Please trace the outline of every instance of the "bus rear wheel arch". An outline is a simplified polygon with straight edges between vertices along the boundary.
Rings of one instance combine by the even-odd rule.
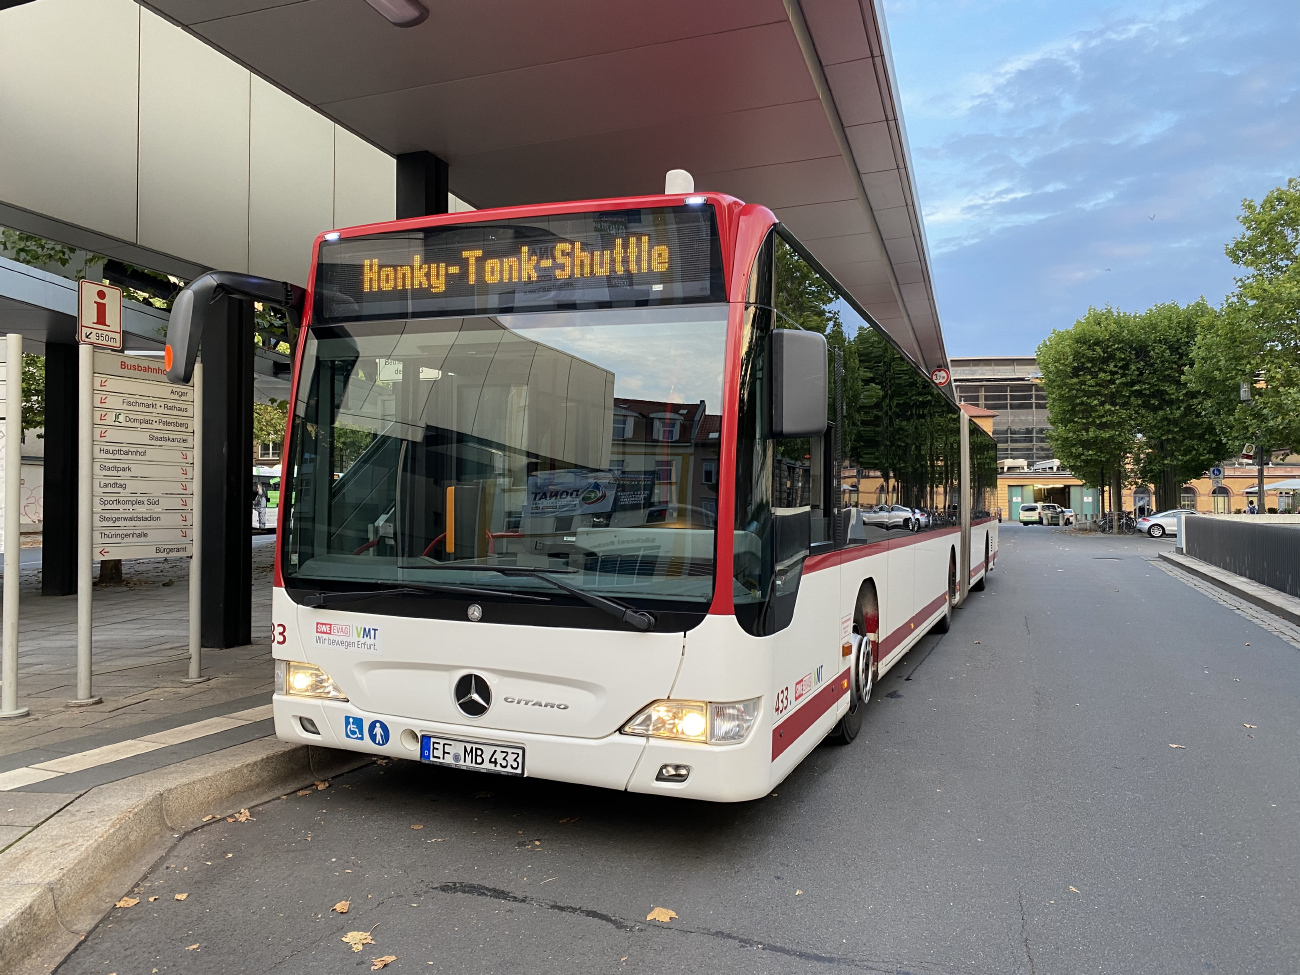
[[[879,604],[874,581],[868,580],[861,585],[854,610],[852,640],[853,644],[849,709],[831,731],[826,740],[836,744],[848,744],[856,738],[860,730],[865,711],[877,683],[880,624]]]

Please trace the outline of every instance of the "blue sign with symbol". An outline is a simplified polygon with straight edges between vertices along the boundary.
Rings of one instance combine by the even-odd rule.
[[[1212,478],[1223,478],[1223,468],[1219,467],[1213,467],[1210,472]]]
[[[364,741],[364,726],[363,721],[360,717],[350,716],[345,716],[345,738],[349,740]]]
[[[389,740],[389,730],[384,722],[379,720],[375,720],[370,723],[368,730],[368,734],[371,742],[377,746],[383,746],[387,744]]]

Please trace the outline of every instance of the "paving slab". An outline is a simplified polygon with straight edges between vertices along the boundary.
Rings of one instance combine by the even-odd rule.
[[[0,796],[0,825],[10,827],[34,827],[78,797],[76,793],[44,793],[40,794],[13,792]]]

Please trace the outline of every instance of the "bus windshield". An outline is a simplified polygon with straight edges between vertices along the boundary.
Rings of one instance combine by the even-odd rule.
[[[426,584],[542,594],[557,602],[572,598],[525,570],[549,572],[569,586],[647,608],[705,610],[713,590],[726,304],[371,321],[311,327],[300,368],[286,481],[289,509],[281,564],[287,587],[322,592]]]

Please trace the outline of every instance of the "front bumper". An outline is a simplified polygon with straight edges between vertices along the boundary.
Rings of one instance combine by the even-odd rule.
[[[498,731],[484,727],[428,721],[358,710],[351,703],[276,695],[273,699],[276,736],[283,741],[337,748],[393,758],[420,761],[420,735],[429,734],[477,742],[522,746],[525,750],[525,775],[531,777],[620,790],[676,795],[709,801],[742,801],[766,795],[772,784],[770,758],[762,746],[770,744],[761,721],[744,743],[723,746],[645,738],[617,733],[597,739]],[[664,764],[690,765],[693,771],[685,782],[657,782],[655,776]],[[348,718],[360,719],[362,740],[347,736]],[[377,743],[369,731],[376,720],[384,726]],[[320,734],[305,732],[301,718],[311,719]]]

